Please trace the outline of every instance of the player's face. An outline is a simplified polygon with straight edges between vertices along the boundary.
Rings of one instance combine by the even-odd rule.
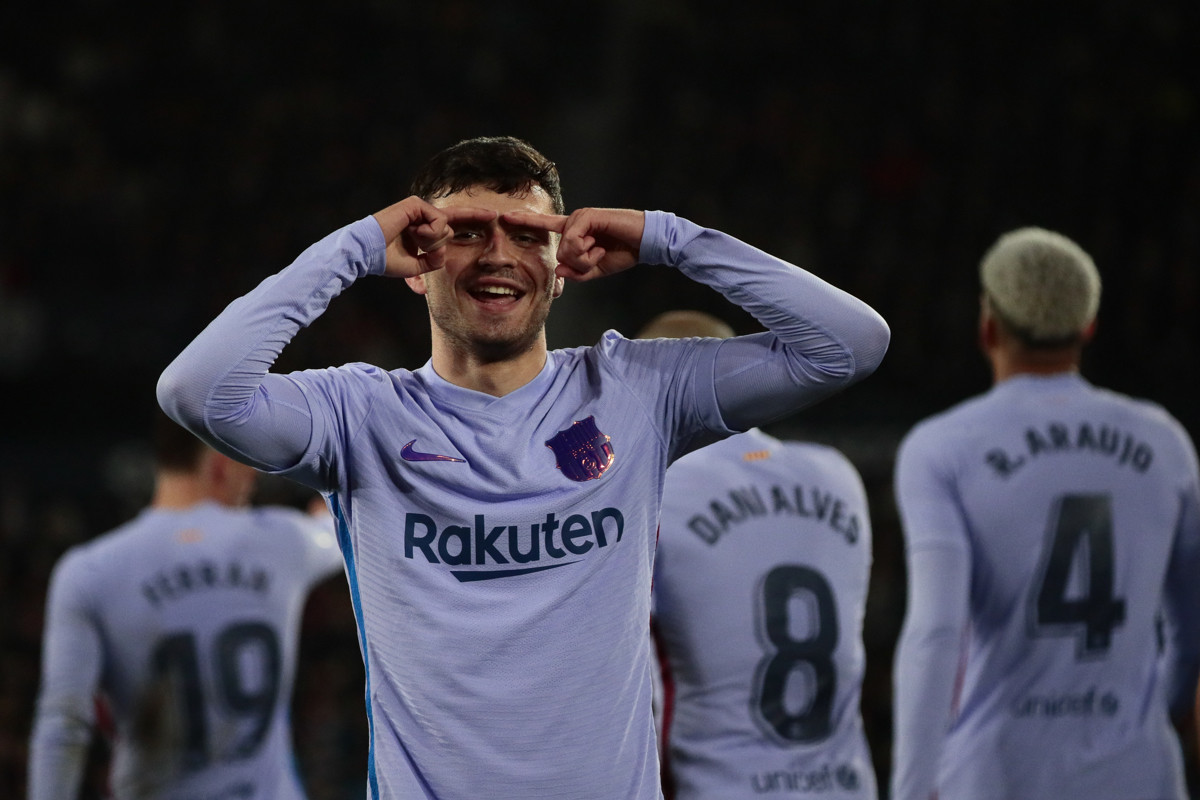
[[[511,210],[554,214],[550,197],[538,186],[524,196],[503,195],[482,187],[475,187],[432,201],[439,208],[461,207],[480,208],[497,212],[497,218],[489,223],[456,226],[452,240],[446,246],[445,268],[408,280],[414,290],[425,295],[435,331],[452,347],[489,361],[506,359],[526,352],[544,337],[544,325],[552,300],[562,293],[563,280],[555,277],[557,234],[507,225],[498,216]]]

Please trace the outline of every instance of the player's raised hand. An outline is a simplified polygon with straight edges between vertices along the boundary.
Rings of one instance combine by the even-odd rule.
[[[443,209],[434,206],[416,196],[411,196],[374,214],[387,243],[385,275],[407,278],[442,268],[445,260],[444,246],[454,236],[454,226],[463,223],[485,223],[496,219],[496,212],[483,209],[455,207]]]
[[[585,281],[623,271],[637,263],[645,221],[644,212],[625,209],[583,208],[567,216],[514,211],[503,214],[503,220],[509,224],[562,234],[557,253],[558,265],[555,275],[574,281]]]

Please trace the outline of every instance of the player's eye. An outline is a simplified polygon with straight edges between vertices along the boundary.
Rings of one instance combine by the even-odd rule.
[[[544,233],[533,230],[517,230],[512,233],[510,238],[515,242],[525,245],[539,245],[548,241],[548,237]]]

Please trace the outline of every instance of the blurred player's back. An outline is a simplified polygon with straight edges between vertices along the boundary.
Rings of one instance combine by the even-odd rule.
[[[50,581],[42,655],[42,679],[30,752],[29,800],[69,800],[79,794],[86,754],[96,723],[96,702],[107,708],[115,729],[109,783],[114,799],[268,798],[294,800],[304,797],[293,762],[289,715],[301,619],[308,594],[316,583],[338,571],[342,561],[330,522],[291,508],[245,508],[255,471],[211,450],[175,426],[161,435],[155,501],[127,524],[67,552],[56,565]]]
[[[679,460],[668,470],[655,575],[655,623],[664,665],[665,761],[678,798],[728,798],[802,794],[832,798],[875,798],[875,778],[861,722],[859,702],[864,663],[861,631],[871,558],[871,530],[864,488],[857,472],[843,454],[824,446],[780,441],[756,430],[708,446]]]
[[[992,371],[992,389],[917,424],[902,442],[896,458],[895,491],[906,543],[908,606],[895,657],[893,800],[1011,800],[1181,800],[1186,797],[1181,754],[1169,711],[1189,707],[1194,693],[1200,632],[1200,481],[1194,447],[1182,426],[1159,406],[1094,386],[1079,374],[1083,350],[1094,334],[1101,290],[1100,274],[1088,253],[1067,236],[1034,226],[1003,233],[980,260],[981,303],[977,338]]]
[[[1181,427],[1158,407],[1094,387],[1077,374],[1011,377],[988,392],[918,426],[902,446],[899,490],[907,514],[938,490],[926,481],[952,483],[972,555],[971,623],[954,723],[948,733],[939,786],[945,797],[1183,797],[1179,746],[1168,719],[1157,623],[1176,533],[1196,470],[1193,452]],[[936,468],[908,469],[908,463],[934,463]]]

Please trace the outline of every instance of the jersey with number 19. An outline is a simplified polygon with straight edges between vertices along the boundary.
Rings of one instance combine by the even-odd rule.
[[[110,783],[113,798],[268,798],[294,800],[304,797],[293,762],[289,707],[297,663],[301,616],[311,588],[343,565],[331,525],[289,508],[234,509],[208,501],[180,510],[150,508],[116,530],[67,552],[56,566],[51,580],[43,654],[43,674],[30,760],[30,800],[60,800],[77,796],[93,714],[93,693],[99,693],[112,711],[116,737]]]
[[[860,713],[860,694],[865,662],[862,629],[871,558],[871,528],[864,486],[857,471],[843,454],[825,445],[781,441],[755,429],[686,455],[667,471],[654,585],[655,627],[660,641],[664,688],[672,693],[662,713],[665,761],[679,800],[749,798],[769,795],[874,800],[877,789]]]
[[[941,798],[1089,798],[1185,798],[1179,746],[1169,720],[1158,621],[1164,609],[1183,637],[1181,652],[1193,653],[1200,622],[1195,612],[1199,541],[1197,456],[1182,426],[1157,405],[1093,386],[1075,372],[1049,376],[1019,375],[916,426],[902,443],[897,459],[896,488],[910,559],[924,551],[962,552],[969,557],[968,631],[964,639],[954,706],[939,764],[919,764],[936,755],[936,749],[909,753],[897,767],[915,775],[928,768]],[[946,728],[944,710],[904,707],[919,702],[919,675],[898,683],[898,740],[917,727]],[[917,657],[922,644],[916,641],[904,657]]]

